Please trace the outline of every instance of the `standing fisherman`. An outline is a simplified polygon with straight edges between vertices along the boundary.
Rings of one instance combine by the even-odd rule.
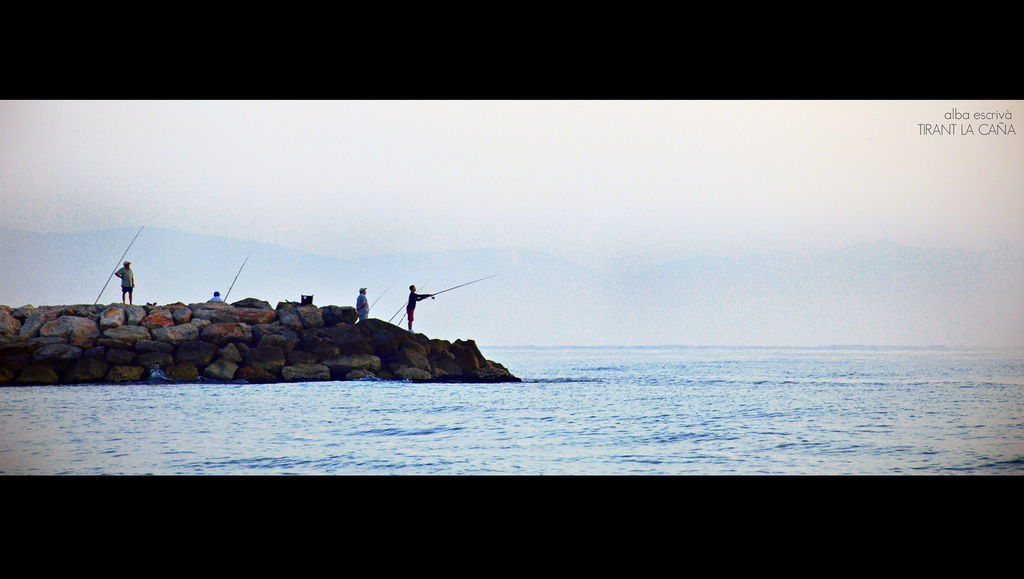
[[[433,298],[433,294],[417,294],[415,285],[409,285],[410,292],[409,299],[407,306],[408,328],[410,332],[412,332],[413,324],[414,312],[417,302],[429,297]]]
[[[122,303],[125,303],[125,296],[127,293],[129,305],[133,305],[133,301],[134,277],[133,272],[130,267],[131,262],[126,260],[123,264],[124,267],[118,270],[114,275],[121,279],[122,295]]]
[[[360,288],[356,303],[356,308],[359,318],[359,322],[363,322],[367,319],[369,311],[369,304],[366,295],[367,288]]]

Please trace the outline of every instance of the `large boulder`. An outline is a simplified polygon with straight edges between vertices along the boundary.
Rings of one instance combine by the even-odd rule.
[[[105,377],[105,382],[125,382],[142,380],[146,373],[147,369],[141,366],[117,365],[113,365],[108,371]]]
[[[339,324],[355,324],[358,319],[358,314],[356,310],[353,306],[337,306],[332,305],[321,308],[324,326],[333,326]]]
[[[303,320],[296,307],[292,306],[279,307],[277,310],[278,321],[287,329],[298,332],[304,329]]]
[[[112,307],[116,307],[122,309],[125,314],[125,320],[124,325],[139,325],[144,318],[149,314],[143,306],[124,304],[113,304]]]
[[[477,369],[470,373],[470,382],[496,383],[501,382],[521,382],[521,380],[513,375],[502,365],[494,362],[488,361],[487,365]]]
[[[99,313],[103,311],[103,306],[83,304],[73,305],[56,306],[52,308],[52,312],[55,317],[64,316],[69,316],[84,317],[98,322],[99,317]]]
[[[340,354],[348,355],[365,354],[372,354],[376,352],[374,337],[372,333],[361,325],[351,325],[343,324],[330,327],[308,329],[301,332],[301,347],[313,349],[320,344],[328,344],[337,346]]]
[[[18,319],[10,314],[9,312],[4,311],[0,313],[0,335],[11,336],[17,335],[23,323]]]
[[[464,370],[467,373],[471,372],[486,365],[487,361],[480,352],[474,340],[457,340],[451,344],[448,351],[453,355],[455,360]]]
[[[176,363],[182,364],[186,363],[195,365],[201,368],[206,366],[212,362],[218,349],[217,345],[211,342],[203,341],[190,341],[178,345],[175,356]]]
[[[93,340],[99,337],[99,328],[96,322],[86,317],[63,315],[43,325],[39,331],[39,337],[60,337],[74,344],[88,347],[93,345]]]
[[[223,357],[214,361],[204,368],[203,372],[203,376],[209,379],[220,381],[229,381],[233,380],[238,369],[238,365],[233,361],[228,360]]]
[[[219,323],[212,323],[201,330],[201,339],[205,341],[211,342],[221,345],[231,342],[243,342],[248,343],[252,341],[252,329],[248,324],[239,322],[223,322]]]
[[[70,383],[76,383],[95,382],[102,381],[108,371],[109,365],[105,360],[92,357],[88,357],[77,361],[64,377],[64,381]]]
[[[151,340],[152,336],[149,329],[136,325],[126,325],[109,329],[103,331],[103,337],[111,339],[118,340],[132,344],[141,340]]]
[[[300,306],[296,308],[305,329],[306,328],[320,328],[324,326],[323,314],[320,308],[311,305],[309,306]]]
[[[112,348],[107,348],[105,355],[105,360],[111,364],[118,365],[129,365],[133,364],[137,356],[137,355],[132,349]]]
[[[274,310],[267,301],[249,297],[235,302],[230,305],[236,308],[247,308],[269,310]]]
[[[24,340],[21,340],[3,344],[0,344],[0,358],[9,355],[26,353],[31,354],[36,350],[45,345],[35,341]]]
[[[399,379],[420,382],[432,380],[433,376],[431,372],[417,368],[407,367],[402,367],[394,372],[394,376]]]
[[[155,340],[173,345],[178,345],[185,342],[198,340],[200,337],[200,331],[198,327],[190,323],[185,323],[176,325],[164,327],[157,327],[152,329],[152,335]]]
[[[236,363],[242,362],[244,358],[237,345],[233,343],[229,343],[217,351],[217,357],[226,360]]]
[[[65,369],[70,367],[78,360],[82,358],[83,348],[67,344],[47,344],[35,351],[33,355],[33,362],[49,365],[59,369]]]
[[[374,373],[380,370],[382,366],[380,358],[375,355],[369,354],[359,354],[357,355],[335,356],[322,360],[321,363],[329,368],[332,377],[339,380],[346,379],[353,370],[359,370],[365,373]]]
[[[194,319],[210,319],[216,312],[230,310],[234,307],[224,302],[204,302],[202,303],[195,303],[188,306],[191,311]]]
[[[268,346],[278,347],[288,353],[293,351],[300,341],[297,335],[292,330],[286,330],[288,334],[264,334],[257,343],[258,348]]]
[[[431,366],[429,361],[423,353],[415,348],[409,347],[401,347],[394,355],[389,358],[389,364],[396,367],[405,366],[418,368],[427,371],[431,371]]]
[[[124,308],[113,305],[104,310],[100,315],[99,320],[99,325],[102,330],[114,328],[125,325],[127,319],[126,312]]]
[[[319,358],[313,353],[301,350],[286,351],[286,360],[288,365],[307,364],[314,364],[318,362]]]
[[[375,318],[371,318],[357,324],[355,327],[368,331],[373,338],[374,342],[374,351],[381,355],[390,355],[395,353],[400,345],[408,341],[413,340],[413,335],[408,331],[390,323]]]
[[[186,324],[191,321],[193,314],[191,308],[188,307],[182,304],[177,304],[173,307],[171,307],[172,314],[175,324]]]
[[[45,364],[32,364],[22,369],[15,383],[19,384],[42,385],[53,385],[60,383],[60,378],[54,369]]]
[[[331,372],[327,366],[320,364],[307,364],[288,365],[284,366],[281,371],[282,378],[286,381],[292,382],[313,381],[326,381],[331,379]]]
[[[432,361],[431,366],[431,371],[435,378],[440,379],[456,379],[461,378],[468,373],[452,358],[441,358]]]
[[[19,337],[24,338],[33,338],[38,336],[41,328],[48,322],[53,320],[56,316],[51,314],[51,308],[41,308],[36,309],[25,318],[18,333]]]
[[[263,368],[259,368],[250,366],[242,366],[235,372],[235,380],[240,380],[251,383],[263,383],[278,382],[279,377]]]
[[[278,375],[287,362],[284,350],[278,347],[270,346],[251,348],[244,356],[244,361],[246,366],[264,369],[273,374]]]
[[[27,317],[36,311],[36,307],[30,304],[19,307],[12,309],[9,313],[14,317],[23,323]]]
[[[134,350],[138,353],[156,352],[173,353],[175,349],[174,345],[162,341],[154,340],[140,340],[134,344]]]
[[[199,377],[198,369],[195,365],[189,364],[173,364],[164,368],[164,374],[167,379],[180,382],[199,382]]]
[[[146,317],[140,321],[140,325],[151,330],[160,327],[166,327],[176,325],[171,311],[165,308],[153,308]]]
[[[249,308],[234,308],[230,310],[218,311],[214,312],[209,319],[213,322],[243,322],[251,325],[260,324],[269,324],[277,320],[277,312],[271,309]]]

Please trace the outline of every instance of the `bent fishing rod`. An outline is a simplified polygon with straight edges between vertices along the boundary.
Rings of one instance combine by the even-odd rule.
[[[118,265],[120,265],[144,227],[144,224],[135,235],[123,254],[122,255],[120,260],[118,261],[103,287],[98,295],[94,304],[95,305],[97,304],[103,292],[106,288],[110,280],[117,271],[118,269]]]
[[[435,293],[430,296],[436,296],[449,291],[468,285],[481,281],[492,278],[496,276],[495,274],[469,282],[458,285]]]
[[[241,272],[252,253],[251,251],[250,251],[237,273],[228,291],[223,298],[226,303],[227,299],[234,284]]]
[[[491,278],[496,277],[496,274],[454,286],[440,291],[433,294],[429,294],[432,299],[436,296],[446,292]],[[389,320],[389,324],[397,314],[401,311],[401,307]],[[401,324],[402,320],[404,320],[404,313],[402,319],[399,323]]]

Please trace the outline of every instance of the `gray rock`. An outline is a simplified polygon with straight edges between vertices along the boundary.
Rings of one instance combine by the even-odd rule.
[[[239,308],[249,308],[271,310],[273,309],[268,302],[254,298],[246,298],[230,304],[234,307]]]
[[[409,367],[402,367],[394,371],[394,375],[398,378],[403,380],[418,381],[430,381],[433,377],[431,372],[417,368]]]
[[[66,344],[49,344],[35,351],[33,355],[33,361],[35,362],[53,365],[64,365],[69,367],[76,361],[82,358],[83,349],[79,347]]]
[[[243,356],[234,342],[229,344],[221,348],[217,352],[217,356],[222,359],[236,363],[236,364],[243,361]]]
[[[41,308],[34,311],[26,317],[18,333],[21,338],[30,338],[37,337],[41,328],[52,319],[49,315],[49,311]]]
[[[278,321],[286,328],[295,331],[301,331],[305,327],[297,308],[280,308],[275,311],[277,311]]]
[[[193,314],[191,309],[185,305],[172,310],[173,318],[175,324],[185,324],[191,321]]]
[[[51,385],[60,383],[60,379],[55,370],[46,364],[31,364],[23,369],[14,383],[23,384]]]
[[[153,338],[158,341],[174,346],[189,341],[194,341],[200,338],[201,333],[198,327],[190,323],[185,323],[177,325],[164,327],[156,327],[151,330]]]
[[[180,344],[177,348],[175,356],[175,361],[180,364],[185,363],[192,364],[200,368],[204,367],[211,363],[218,349],[216,345],[210,342],[200,341],[193,341]]]
[[[0,334],[8,336],[13,336],[17,335],[22,325],[21,321],[12,315],[4,311],[0,311]]]
[[[245,356],[245,365],[256,368],[260,368],[276,375],[280,374],[281,370],[287,362],[285,354],[282,348],[271,346],[252,348]]]
[[[140,340],[134,344],[134,350],[139,353],[155,352],[172,353],[174,352],[174,345],[163,341],[153,340]],[[154,337],[156,337],[156,332],[153,330]]]
[[[298,306],[297,310],[301,319],[304,328],[320,328],[324,326],[324,321],[321,309],[315,306]]]
[[[126,320],[126,313],[124,308],[114,306],[110,306],[101,313],[99,321],[99,327],[103,330],[119,327],[125,324]]]
[[[199,381],[199,373],[197,367],[191,364],[174,364],[164,368],[165,377],[171,380],[182,382],[195,382]]]
[[[221,358],[206,366],[203,372],[203,376],[212,380],[225,381],[229,381],[233,380],[238,367],[236,363],[227,359]]]
[[[133,344],[140,340],[151,340],[152,336],[149,329],[136,325],[127,325],[109,329],[103,331],[103,337],[127,342]]]
[[[332,305],[321,308],[324,326],[333,326],[339,324],[355,324],[358,319],[358,314],[353,306],[337,306]]]
[[[375,355],[365,354],[358,354],[360,355],[334,356],[322,360],[321,363],[329,368],[332,376],[336,379],[352,379],[347,377],[351,371],[356,370],[362,371],[366,373],[376,372],[380,370],[382,366],[380,358]]]
[[[110,363],[116,365],[129,365],[133,363],[137,356],[133,350],[116,348],[108,348],[105,354],[105,359]]]
[[[109,366],[107,362],[102,359],[91,357],[78,360],[64,377],[64,381],[70,383],[75,383],[94,382],[101,381],[107,373]]]
[[[305,364],[287,365],[282,368],[281,373],[283,379],[290,382],[303,381],[326,381],[331,379],[331,373],[328,367],[321,364],[315,364],[303,363]]]
[[[114,365],[108,371],[105,377],[105,382],[118,382],[137,381],[141,380],[146,373],[147,369],[140,366]]]

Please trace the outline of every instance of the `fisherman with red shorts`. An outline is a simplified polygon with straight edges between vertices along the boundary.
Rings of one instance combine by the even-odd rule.
[[[434,294],[418,294],[417,295],[415,285],[409,286],[410,292],[407,308],[408,328],[411,333],[413,328],[414,312],[415,308],[418,301],[431,297],[432,298]]]

